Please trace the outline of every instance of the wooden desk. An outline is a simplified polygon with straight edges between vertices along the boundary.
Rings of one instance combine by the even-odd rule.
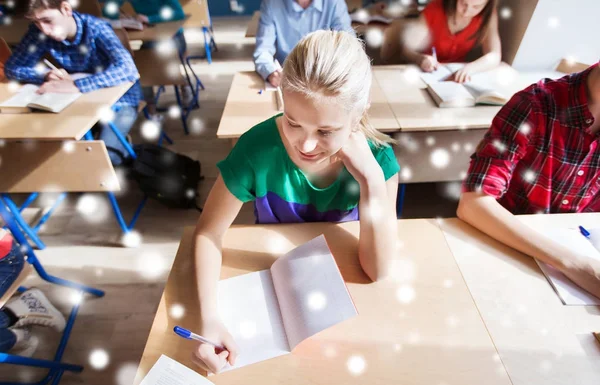
[[[395,257],[397,270],[396,279],[370,284],[358,263],[357,252],[358,222],[339,224],[317,223],[293,225],[235,226],[228,230],[224,239],[222,279],[268,268],[278,256],[324,232],[359,312],[358,316],[322,332],[300,344],[293,353],[209,378],[216,384],[353,384],[386,384],[401,383],[407,385],[438,384],[485,385],[509,385],[510,381],[501,364],[493,360],[496,352],[465,284],[435,220],[401,220],[398,232],[401,247]],[[138,384],[162,353],[196,370],[190,359],[195,344],[176,336],[172,330],[175,325],[197,330],[199,320],[193,258],[191,252],[192,228],[186,228],[166,285],[134,383]],[[348,370],[348,361],[353,357],[363,358],[366,365],[363,373],[353,374]],[[171,318],[169,311],[175,303],[183,306],[186,314],[180,319]],[[414,301],[399,302],[405,290],[410,293],[411,287],[415,293]]]
[[[257,34],[260,17],[260,11],[255,11],[253,14],[252,18],[248,25],[245,36],[247,38],[256,37]]]
[[[275,92],[264,91],[259,95],[259,91],[264,87],[264,81],[257,73],[248,71],[235,73],[217,133],[217,137],[236,140],[244,133],[255,125],[278,113]],[[374,79],[371,91],[371,107],[369,111],[373,126],[382,132],[391,132],[398,131],[399,127],[395,117],[387,102],[378,82]]]
[[[107,88],[84,94],[76,101],[59,114],[38,112],[27,114],[0,114],[0,139],[9,140],[79,140],[99,119],[98,113],[101,108],[111,106],[121,98],[133,84],[128,83],[115,87]],[[14,91],[11,91],[11,83],[0,83],[0,100],[4,101],[12,96]]]
[[[509,374],[513,385],[529,385],[600,384],[600,346],[591,333],[600,330],[600,306],[567,306],[563,305],[533,259],[501,244],[457,219],[443,221],[442,227],[451,250],[497,349],[501,359]],[[551,228],[575,228],[579,225],[597,227],[600,220],[600,213],[588,214],[546,215],[521,216],[525,223],[542,231]]]
[[[138,31],[128,30],[127,32],[130,40],[138,40],[144,42],[163,40],[171,39],[184,25],[186,23],[187,17],[185,20],[181,20],[161,23],[158,23],[151,27],[146,27],[143,31]]]
[[[461,128],[465,129],[488,128],[493,118],[501,108],[497,106],[478,106],[470,108],[439,108],[428,93],[425,85],[420,78],[420,72],[415,65],[392,65],[390,66],[375,66],[373,72],[380,84],[384,94],[394,113],[403,132],[424,131],[435,131]]]

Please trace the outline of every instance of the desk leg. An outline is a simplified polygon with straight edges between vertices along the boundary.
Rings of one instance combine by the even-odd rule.
[[[205,46],[206,57],[209,64],[213,63],[212,62],[211,43],[212,36],[211,38],[209,31],[207,27],[203,27],[203,31]]]
[[[43,250],[46,246],[41,240],[36,233],[23,218],[20,213],[20,210],[10,197],[9,194],[3,193],[0,198],[5,206],[9,210],[12,215],[12,217],[20,229],[22,229],[25,233],[32,241],[38,249]],[[28,243],[25,237],[24,242],[28,244]],[[6,218],[5,221],[7,223]]]
[[[396,208],[397,214],[397,218],[400,218],[402,215],[403,207],[405,196],[405,194],[406,184],[399,184],[399,188],[398,190]]]
[[[235,147],[236,144],[238,140],[238,138],[232,138],[230,139],[232,148]]]

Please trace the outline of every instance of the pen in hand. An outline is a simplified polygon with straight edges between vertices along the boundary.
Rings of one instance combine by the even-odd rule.
[[[579,226],[580,233],[585,237],[589,239],[591,234],[590,233],[589,231],[582,226]]]
[[[183,338],[190,340],[194,340],[211,345],[220,350],[226,350],[226,348],[222,345],[220,345],[209,340],[184,328],[177,326],[175,326],[173,330],[178,335]]]

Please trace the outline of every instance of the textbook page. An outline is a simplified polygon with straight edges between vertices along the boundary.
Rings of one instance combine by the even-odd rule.
[[[540,268],[561,300],[566,305],[600,305],[600,298],[596,297],[578,286],[568,278],[561,272],[549,265],[536,260]],[[582,254],[600,260],[600,251],[593,245],[595,244],[600,248],[600,229],[595,231],[596,235],[589,239],[585,238],[578,230],[568,229],[553,230],[545,234],[565,246]]]
[[[288,343],[271,276],[270,270],[263,270],[223,280],[218,283],[218,306],[219,316],[239,347],[239,355],[233,368],[228,365],[221,371],[227,371],[286,354],[291,351]]]
[[[36,93],[38,86],[31,84],[27,84],[22,86],[16,94],[10,98],[0,103],[0,111],[3,107],[6,108],[17,108],[28,109],[27,105],[36,97]]]
[[[201,375],[176,361],[162,354],[160,357],[139,385],[212,385],[213,383]]]
[[[445,80],[451,76],[455,72],[464,67],[465,63],[449,63],[445,64],[439,64],[438,69],[430,73],[424,72],[421,75],[421,79],[427,84],[440,82]]]
[[[475,105],[475,99],[467,89],[461,84],[451,81],[443,82],[432,83],[428,85],[428,89],[437,105],[442,108],[451,107],[470,107]]]
[[[290,347],[292,349],[305,339],[336,324],[353,317],[358,314],[339,269],[327,245],[325,237],[321,235],[291,251],[287,255],[276,260],[271,268],[275,288]]]
[[[31,84],[27,84],[22,87],[16,95],[0,104],[0,111],[9,113],[12,111],[22,112],[28,108],[36,108],[38,109],[57,113],[63,110],[81,96],[81,93],[46,93],[41,95],[36,93],[39,87]]]

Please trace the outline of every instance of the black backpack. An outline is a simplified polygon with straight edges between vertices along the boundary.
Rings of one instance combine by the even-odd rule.
[[[202,179],[200,163],[186,156],[178,154],[165,148],[152,144],[142,144],[133,146],[137,157],[133,162],[131,172],[132,176],[137,182],[141,190],[149,197],[154,199],[171,208],[180,208],[184,209],[193,208],[201,209],[196,204],[196,199],[198,183]]]

